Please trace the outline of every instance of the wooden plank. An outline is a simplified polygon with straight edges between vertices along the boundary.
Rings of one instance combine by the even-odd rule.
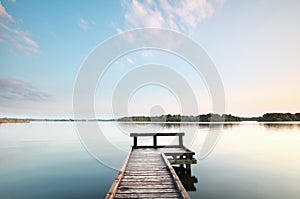
[[[155,185],[171,185],[175,186],[173,181],[162,181],[158,184],[157,181],[147,181],[147,183],[146,181],[147,185],[152,185],[150,186]],[[136,181],[124,181],[124,180],[120,183],[120,187],[121,185],[128,186],[137,186],[142,184],[145,185],[145,183],[143,183]]]
[[[130,133],[130,137],[138,137],[153,136],[183,136],[186,134],[183,132],[177,132],[179,133],[175,132],[177,133]]]
[[[141,171],[145,171],[145,170],[154,172],[158,171],[165,170],[166,166],[160,166],[156,165],[150,166],[152,165],[144,166],[140,166],[134,165],[136,166],[130,166],[126,167],[129,168],[126,170],[131,171],[135,171],[133,170]]]
[[[134,181],[145,182],[150,181],[154,182],[154,181],[158,182],[169,181],[173,181],[173,178],[169,177],[159,177],[161,178],[155,177],[143,177],[139,176],[135,178],[130,176],[131,177],[126,176],[121,180],[124,181]]]
[[[161,147],[163,148],[159,150],[163,150],[176,151],[184,152],[188,152],[186,153],[190,152],[194,152],[188,149],[184,146],[180,147],[177,145],[167,145],[169,146]]]
[[[143,152],[136,154],[138,153],[134,154],[133,155],[132,157],[134,158],[135,157],[144,157],[142,156],[147,157],[151,157],[156,158],[157,156],[155,153],[160,152],[158,151],[154,153],[152,153]],[[142,153],[144,154],[141,154]]]
[[[160,168],[163,170],[166,166],[161,164],[151,164],[147,165],[149,164],[145,165],[141,164],[133,165],[135,164],[131,164],[126,167],[130,170],[133,170],[133,168],[140,168],[146,170],[148,170]]]
[[[134,152],[138,154],[141,150],[143,153],[143,155],[155,155],[157,152],[157,150],[153,151],[150,152],[144,149],[140,149],[138,150],[136,151],[138,152]]]
[[[167,174],[158,176],[156,175],[137,175],[139,176],[135,175],[124,175],[124,178],[123,179],[131,178],[135,178],[137,179],[141,178],[142,180],[142,178],[147,179],[154,178],[158,179],[163,178],[171,178],[170,173]]]
[[[146,170],[143,168],[139,168],[141,167],[137,168],[132,167],[126,171],[136,171],[134,170],[138,171],[142,171]],[[149,169],[149,171],[154,171],[152,172],[160,171],[163,169],[161,168],[153,168]]]
[[[133,158],[138,157],[145,157],[143,158],[147,157],[158,158],[157,155],[157,153],[161,152],[158,150],[154,152],[151,153],[142,151],[142,148],[141,151],[137,153],[133,154],[132,158],[133,156]]]
[[[135,189],[150,189],[148,188],[157,189],[176,189],[175,185],[173,184],[162,184],[164,185],[158,184],[154,184],[150,185],[146,183],[144,184],[141,183],[132,185],[132,183],[126,183],[128,184],[121,183],[119,187],[119,189],[133,188],[132,187]]]
[[[153,163],[157,162],[161,162],[161,158],[153,157],[133,157],[131,161],[132,163],[139,162],[152,163],[153,161]]]
[[[147,184],[156,184],[154,183],[159,184],[171,184],[175,183],[173,181],[168,179],[169,180],[163,180],[154,179],[150,180],[147,180]],[[129,183],[145,183],[145,180],[129,179],[123,179],[122,182]]]
[[[120,171],[118,176],[114,181],[106,196],[106,199],[111,199],[115,198],[116,192],[117,194],[117,189],[120,183],[122,178],[123,178],[124,174],[126,168],[133,150],[132,147],[131,147],[126,158],[124,163]]]
[[[144,159],[138,159],[134,158],[128,163],[131,164],[143,164],[145,165],[150,164],[148,165],[153,164],[157,164],[161,163],[163,164],[162,160],[157,158],[153,159],[151,158],[147,158],[143,160]]]
[[[145,170],[136,170],[138,171],[130,170],[126,170],[125,173],[127,175],[134,174],[138,174],[136,175],[140,174],[144,174],[153,173],[153,171]],[[161,170],[154,172],[158,174],[170,173],[164,169],[165,170]]]
[[[163,160],[157,160],[153,161],[149,160],[149,162],[145,161],[131,161],[128,165],[144,166],[148,166],[146,165],[152,166],[150,165],[157,166],[159,165],[166,166],[163,162],[160,162]]]
[[[133,168],[141,169],[146,170],[151,169],[149,170],[153,169],[154,170],[161,169],[163,170],[166,166],[162,164],[131,164],[129,165],[128,165],[127,169],[131,170]]]
[[[159,157],[153,155],[141,154],[135,154],[131,157],[134,159],[143,159],[150,158],[153,159],[151,158],[155,159],[159,159]]]
[[[134,193],[136,194],[116,194],[116,197],[114,198],[180,198],[179,194],[177,193],[155,193],[149,194],[145,193],[141,194],[143,193],[138,194]]]
[[[150,183],[162,184],[166,184],[166,182],[173,182],[172,179],[153,179],[145,181],[144,179],[138,179],[140,180],[136,179],[123,179],[122,182],[128,182],[128,183],[132,182],[147,183],[147,184]]]
[[[135,163],[132,163],[128,164],[128,167],[145,167],[143,168],[152,167],[159,167],[163,168],[167,166],[166,165],[161,163],[139,163],[133,164]],[[145,170],[147,170],[146,168]]]
[[[139,163],[147,164],[156,163],[163,163],[161,159],[162,158],[148,158],[146,157],[145,159],[139,158],[131,158],[133,159],[129,162],[132,164]]]
[[[141,170],[143,171],[125,171],[125,175],[138,175],[152,173],[154,173],[152,171],[145,170]],[[163,174],[169,174],[169,172],[164,170],[162,171],[158,171],[154,172],[156,174],[160,175]]]
[[[149,177],[147,178],[151,177],[156,178],[162,176],[166,176],[170,174],[164,173],[161,174],[127,174],[125,175],[129,177],[127,178],[130,178],[134,176],[138,176],[137,175],[141,177]]]
[[[152,158],[158,158],[156,154],[147,154],[147,152],[140,152],[145,154],[139,154],[141,153],[137,154],[133,154],[132,158],[143,158],[147,157]],[[160,152],[160,150],[159,150],[155,153]],[[178,151],[176,152],[180,152],[182,151]]]
[[[177,189],[175,188],[160,189],[148,188],[150,189],[144,188],[137,189],[135,188],[132,189],[128,188],[122,188],[124,189],[119,189],[118,192],[119,194],[126,193],[130,193],[128,194],[135,193],[144,193],[148,194],[155,193],[178,193]]]
[[[142,162],[146,164],[146,163],[150,163],[148,164],[153,163],[161,163],[162,161],[161,159],[157,158],[149,158],[145,157],[145,159],[139,158],[132,158],[132,161],[130,163]]]
[[[154,173],[150,174],[152,173],[144,173],[144,175],[140,175],[141,174],[140,173],[136,173],[134,174],[139,174],[139,175],[135,175],[129,174],[124,175],[124,177],[129,176],[136,177],[140,177],[140,176],[145,177],[149,176],[148,177],[154,176],[152,177],[157,177],[157,174],[152,174]],[[162,177],[166,176],[170,176],[170,173],[160,173],[158,174]]]
[[[194,155],[194,153],[189,153],[175,152],[167,152],[169,151],[163,152],[162,150],[162,154],[163,153],[167,156],[175,156],[190,155]]]
[[[141,162],[143,161],[139,162],[137,162],[133,163],[135,162],[131,162],[127,165],[130,166],[145,166],[146,168],[146,166],[150,167],[148,166],[153,167],[153,166],[156,167],[154,166],[162,167],[166,165],[160,160],[160,163],[159,161],[155,162],[149,161],[151,162]]]
[[[172,164],[197,164],[197,160],[193,158],[194,159],[169,159],[169,162]]]
[[[162,152],[162,156],[164,160],[167,165],[170,172],[172,176],[174,181],[177,188],[180,192],[180,196],[181,195],[183,199],[190,199],[190,198],[189,194],[188,194],[180,180],[175,171],[164,154]]]

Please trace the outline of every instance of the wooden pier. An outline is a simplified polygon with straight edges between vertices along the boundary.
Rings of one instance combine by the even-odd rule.
[[[186,199],[190,198],[189,195],[184,187],[171,164],[179,164],[181,169],[184,163],[190,172],[190,165],[196,163],[194,157],[195,153],[183,146],[183,139],[184,133],[133,133],[129,135],[134,138],[134,143],[130,150],[121,170],[119,174],[115,180],[106,196],[107,199],[118,198],[181,198]],[[178,136],[179,145],[165,146],[161,146],[157,144],[157,136]],[[149,136],[153,137],[153,146],[139,146],[137,138],[143,136]]]

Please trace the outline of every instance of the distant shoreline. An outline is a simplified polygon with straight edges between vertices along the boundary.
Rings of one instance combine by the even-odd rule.
[[[227,122],[241,122],[246,121],[269,122],[295,122],[300,121],[300,113],[294,113],[296,114],[288,113],[267,113],[259,117],[244,117],[234,116],[230,114],[226,114],[222,115],[209,113],[210,114],[206,114],[195,116],[188,116],[176,114],[172,115],[170,114],[158,116],[138,116],[124,117],[117,119],[43,119],[25,118],[27,119],[19,118],[0,118],[0,124],[13,123],[22,123],[39,122],[37,121],[46,122],[95,122],[93,121],[100,122],[141,122],[172,123],[205,123],[222,122],[226,123]]]
[[[0,120],[0,124],[16,123],[30,123],[30,120],[26,119],[17,119],[5,118],[1,118]]]

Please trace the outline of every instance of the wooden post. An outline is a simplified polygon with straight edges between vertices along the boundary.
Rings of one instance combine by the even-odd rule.
[[[183,136],[181,135],[179,135],[179,146],[181,146],[182,148],[183,144]]]
[[[134,140],[134,144],[133,148],[137,148],[137,137],[135,135]]]
[[[187,175],[191,176],[191,165],[190,164],[186,164],[186,169]]]
[[[153,137],[153,145],[156,150],[157,147],[157,136],[155,134]]]

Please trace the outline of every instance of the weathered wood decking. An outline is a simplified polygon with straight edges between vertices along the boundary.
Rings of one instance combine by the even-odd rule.
[[[182,163],[187,162],[188,164],[197,162],[193,157],[194,153],[183,146],[182,141],[182,137],[185,133],[166,133],[168,134],[161,133],[153,134],[149,133],[147,134],[131,134],[131,137],[134,137],[134,145],[130,150],[128,155],[118,176],[112,185],[106,197],[107,199],[114,198],[190,198],[187,192],[176,174],[167,157],[168,155],[173,163],[177,161]],[[157,145],[157,136],[179,136],[179,145],[170,147]],[[153,146],[137,146],[137,136],[153,136]]]

